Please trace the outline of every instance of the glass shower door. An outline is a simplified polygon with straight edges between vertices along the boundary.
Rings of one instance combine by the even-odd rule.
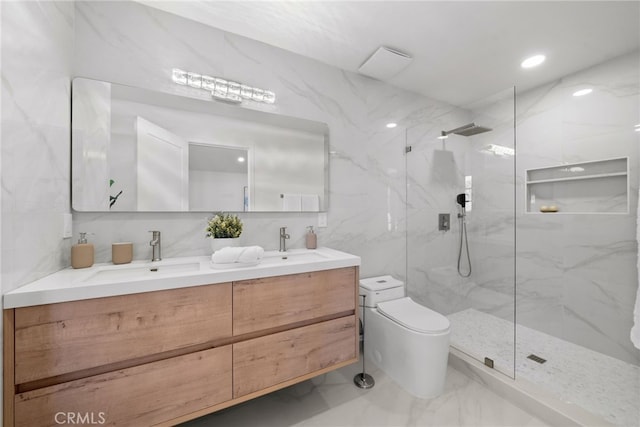
[[[515,374],[515,164],[514,89],[510,88],[465,108],[458,108],[434,122],[417,125],[407,130],[407,145],[412,148],[407,154],[407,278],[409,295],[421,303],[447,316],[451,323],[451,346],[513,378]]]

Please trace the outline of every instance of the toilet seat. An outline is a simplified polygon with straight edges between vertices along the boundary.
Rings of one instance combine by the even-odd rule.
[[[380,313],[397,323],[411,330],[422,333],[442,333],[448,331],[450,326],[449,320],[444,316],[419,304],[415,303],[410,297],[405,297],[398,299],[379,303],[376,308]]]

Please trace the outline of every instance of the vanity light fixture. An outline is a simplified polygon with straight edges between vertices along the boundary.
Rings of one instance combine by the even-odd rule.
[[[172,79],[174,83],[182,85],[186,85],[187,83],[187,72],[184,71],[179,69],[173,69],[172,72]]]
[[[189,86],[209,91],[214,98],[239,103],[245,100],[250,100],[274,105],[276,97],[274,92],[262,89],[256,88],[233,81],[229,81],[221,78],[209,76],[174,68],[172,71],[172,81],[177,84]]]
[[[493,144],[489,144],[489,145],[485,147],[483,151],[502,157],[513,156],[515,155],[515,150],[512,148],[504,146]]]
[[[532,68],[537,66],[543,63],[546,59],[545,55],[539,54],[530,57],[522,61],[521,66],[523,68]]]
[[[570,166],[572,167],[568,167],[560,169],[563,172],[576,173],[580,172],[584,172],[586,170],[582,167],[578,166]]]
[[[586,88],[577,91],[573,93],[573,96],[576,97],[583,96],[589,94],[594,90],[590,88]]]
[[[195,88],[202,88],[202,77],[201,75],[196,73],[188,72],[187,75],[187,85],[188,85]]]

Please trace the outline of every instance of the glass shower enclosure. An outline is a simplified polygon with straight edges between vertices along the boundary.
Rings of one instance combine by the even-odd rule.
[[[421,303],[447,316],[451,323],[451,345],[512,378],[515,374],[515,178],[514,88],[510,88],[465,108],[455,109],[439,119],[437,124],[415,126],[407,130],[407,143],[412,149],[407,155],[407,278],[409,295]]]
[[[451,323],[451,347],[491,367],[521,384],[557,400],[592,424],[640,425],[640,351],[629,340],[638,283],[638,157],[640,130],[640,54],[635,51],[533,89],[516,93],[513,87],[462,108],[453,108],[433,120],[406,129],[407,240],[407,291],[413,299],[447,316]],[[466,131],[472,122],[484,128],[481,132]]]

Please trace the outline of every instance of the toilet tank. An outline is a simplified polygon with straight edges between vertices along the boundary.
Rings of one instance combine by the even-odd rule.
[[[403,282],[388,275],[382,276],[360,279],[360,295],[366,295],[365,302],[365,307],[375,307],[378,303],[390,300],[401,298],[405,296],[404,286]],[[362,297],[359,302],[362,303]]]

